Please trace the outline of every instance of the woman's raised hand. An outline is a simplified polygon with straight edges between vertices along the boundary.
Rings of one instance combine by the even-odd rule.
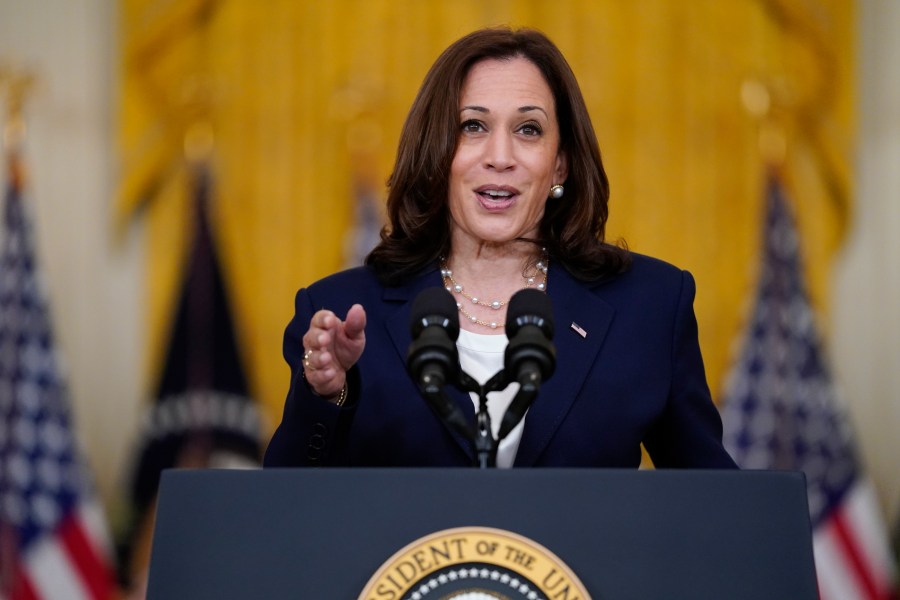
[[[339,397],[346,382],[347,371],[358,361],[365,347],[365,333],[366,315],[362,305],[354,304],[348,311],[346,317],[343,321],[331,311],[323,309],[315,313],[311,319],[309,328],[302,338],[304,350],[303,366],[306,380],[317,395],[330,399]]]

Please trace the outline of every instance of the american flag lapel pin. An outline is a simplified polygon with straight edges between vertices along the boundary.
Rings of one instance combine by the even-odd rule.
[[[570,326],[571,329],[577,333],[583,338],[586,338],[587,334],[587,332],[581,327],[576,323],[573,321]]]

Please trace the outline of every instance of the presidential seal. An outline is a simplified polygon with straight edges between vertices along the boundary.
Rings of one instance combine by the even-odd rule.
[[[590,596],[576,576],[557,556],[541,545],[520,535],[499,529],[480,527],[463,527],[440,531],[414,541],[393,555],[372,577],[360,595],[358,600],[549,600],[590,600]]]

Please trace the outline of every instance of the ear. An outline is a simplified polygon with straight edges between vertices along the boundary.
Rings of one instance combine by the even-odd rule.
[[[553,184],[563,184],[567,177],[568,173],[568,163],[566,154],[561,149],[557,155],[556,164],[554,172],[554,177]]]

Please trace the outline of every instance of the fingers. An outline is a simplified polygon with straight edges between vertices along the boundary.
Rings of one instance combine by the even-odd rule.
[[[328,310],[317,311],[311,319],[309,328],[302,338],[304,353],[302,361],[305,377],[315,393],[322,396],[329,396],[339,393],[344,386],[347,371],[357,362],[365,346],[365,334],[366,316],[364,308],[358,303],[349,308],[345,322]]]
[[[334,374],[334,367],[333,367],[330,353],[324,350],[319,350],[307,349],[304,353],[302,362],[304,369],[308,375],[314,372],[320,372],[323,377],[332,377]]]
[[[324,310],[320,310],[313,315],[310,322],[310,327],[304,335],[302,340],[304,348],[317,350],[327,347],[335,336],[333,330],[339,321],[331,311]]]
[[[331,353],[325,350],[308,349],[304,352],[303,365],[303,376],[315,394],[328,398],[335,396],[340,393],[346,380],[346,372],[336,367]]]
[[[316,394],[328,397],[340,392],[345,380],[345,371],[338,368],[334,360],[334,340],[341,321],[330,311],[320,310],[314,314],[310,321],[310,326],[302,339],[304,351],[302,362],[305,378]]]
[[[366,323],[366,316],[365,311],[360,304],[354,304],[348,311],[346,320],[344,326],[344,332],[348,339],[355,340],[360,338],[364,331]]]
[[[361,305],[355,304],[348,311],[346,319],[338,330],[334,345],[335,361],[339,367],[348,370],[358,361],[365,347],[365,337],[366,313]]]

